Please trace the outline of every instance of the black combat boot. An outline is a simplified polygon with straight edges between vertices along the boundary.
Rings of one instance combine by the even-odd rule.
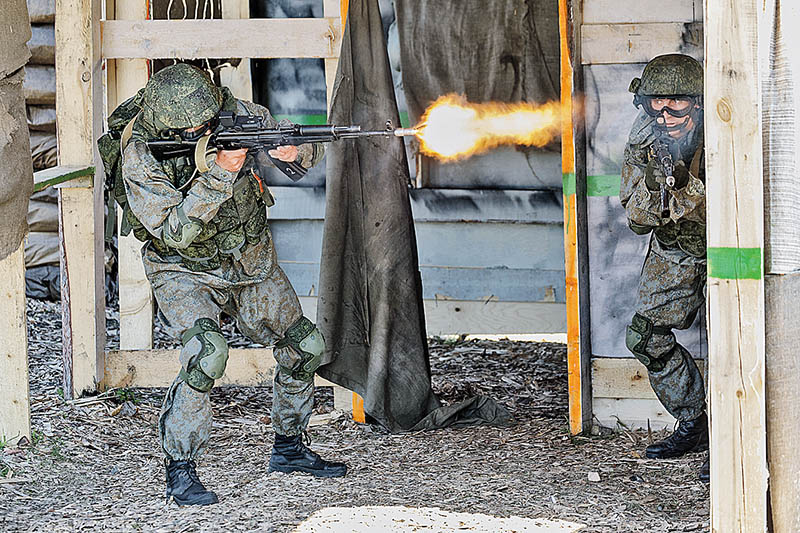
[[[656,459],[676,458],[682,456],[686,453],[704,451],[708,449],[708,423],[706,414],[704,413],[693,420],[680,422],[677,429],[668,437],[647,447],[645,451],[646,457]]]
[[[168,501],[171,496],[178,505],[208,505],[218,503],[217,495],[212,491],[207,490],[200,481],[196,471],[196,467],[194,461],[190,460],[179,461],[169,460],[166,466],[166,479],[167,485],[166,496]]]
[[[707,457],[705,461],[700,468],[698,475],[699,480],[704,483],[710,483],[710,461]]]
[[[276,471],[285,473],[298,472],[310,473],[317,477],[343,477],[347,471],[347,467],[344,463],[325,461],[317,454],[308,448],[302,441],[302,435],[292,436],[285,436],[276,434],[269,465],[269,472]]]

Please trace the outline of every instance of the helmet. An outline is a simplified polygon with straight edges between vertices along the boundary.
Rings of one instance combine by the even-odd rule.
[[[214,118],[222,108],[223,98],[221,91],[204,71],[189,64],[179,63],[160,70],[153,75],[145,87],[143,97],[143,105],[150,109],[156,127],[160,130],[193,128],[204,124]]]
[[[628,91],[639,96],[687,96],[700,97],[703,93],[703,69],[701,64],[692,57],[681,54],[669,54],[654,57],[645,67],[641,78],[633,78]]]

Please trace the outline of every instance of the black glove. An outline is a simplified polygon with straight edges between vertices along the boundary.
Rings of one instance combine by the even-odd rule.
[[[645,186],[651,191],[659,191],[661,185],[666,181],[661,170],[660,166],[655,158],[650,158],[645,171]]]
[[[675,178],[675,182],[674,189],[680,189],[684,187],[688,184],[690,176],[690,172],[686,167],[684,161],[678,161],[674,166],[673,173],[673,177]]]

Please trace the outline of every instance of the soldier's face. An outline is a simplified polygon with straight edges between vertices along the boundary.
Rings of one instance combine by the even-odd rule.
[[[689,134],[696,126],[693,116],[694,114],[690,113],[682,117],[678,117],[670,114],[665,108],[656,119],[658,123],[666,128],[667,132],[672,138],[679,139]],[[699,110],[700,106],[695,104],[695,108]]]

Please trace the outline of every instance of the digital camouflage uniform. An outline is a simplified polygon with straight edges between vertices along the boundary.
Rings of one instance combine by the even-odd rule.
[[[650,148],[656,135],[653,130],[655,119],[641,112],[634,124],[625,149],[622,170],[620,200],[627,213],[630,227],[638,234],[651,233],[650,244],[641,272],[635,313],[625,341],[636,357],[648,368],[650,384],[667,411],[680,421],[694,420],[705,411],[705,395],[703,378],[690,353],[678,343],[672,330],[689,328],[705,300],[706,262],[705,231],[705,196],[702,127],[698,126],[678,144],[679,158],[690,172],[689,182],[682,188],[669,191],[670,218],[662,218],[659,188],[649,188],[645,178],[647,173],[660,174],[660,170]]]
[[[276,434],[291,436],[300,435],[307,426],[313,403],[313,373],[302,372],[304,356],[286,341],[287,330],[311,332],[314,324],[303,318],[299,299],[278,263],[267,221],[267,206],[272,198],[253,172],[254,158],[250,152],[241,171],[235,174],[216,165],[209,156],[209,171],[199,173],[192,159],[184,157],[157,162],[144,142],[157,137],[161,127],[148,104],[146,92],[139,93],[142,110],[134,121],[129,141],[123,135],[122,170],[128,205],[124,221],[145,244],[142,250],[144,268],[169,332],[184,343],[180,356],[183,369],[166,394],[159,421],[161,445],[168,458],[177,461],[194,460],[208,443],[211,426],[211,410],[208,391],[214,383],[206,374],[220,378],[227,358],[227,348],[218,325],[221,311],[236,319],[239,329],[252,340],[263,345],[275,345],[274,356],[278,364],[274,379],[272,420]],[[277,125],[267,109],[256,104],[234,99],[227,89],[221,89],[222,109],[267,117],[273,125]],[[320,161],[324,151],[321,144],[299,146],[298,160],[306,169]],[[170,247],[175,229],[188,220],[198,231],[188,246]],[[197,356],[210,350],[225,351],[205,374],[196,373]]]

